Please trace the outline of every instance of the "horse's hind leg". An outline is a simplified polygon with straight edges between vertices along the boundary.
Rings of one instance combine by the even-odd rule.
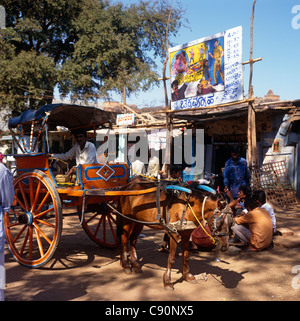
[[[142,272],[141,269],[140,262],[139,264],[138,259],[136,251],[136,246],[138,237],[140,234],[143,228],[143,225],[141,224],[135,224],[134,228],[130,236],[130,251],[131,255],[130,259],[132,268],[134,271],[134,272],[138,273]]]

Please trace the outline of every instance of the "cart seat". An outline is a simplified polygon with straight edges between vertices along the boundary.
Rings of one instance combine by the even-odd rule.
[[[104,188],[109,188],[123,186],[127,184],[129,180],[129,168],[127,163],[107,163],[103,164],[87,164],[79,165],[76,169],[76,181],[81,187],[85,189]]]

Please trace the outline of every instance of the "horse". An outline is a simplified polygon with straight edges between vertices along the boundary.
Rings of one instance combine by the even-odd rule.
[[[189,272],[189,242],[192,231],[196,228],[200,221],[204,220],[208,225],[212,233],[213,240],[216,241],[216,248],[226,251],[229,246],[229,239],[232,210],[224,203],[224,200],[210,193],[206,194],[193,186],[177,187],[179,186],[168,186],[167,189],[159,187],[157,192],[147,193],[135,196],[120,196],[120,208],[123,218],[123,232],[121,238],[121,245],[122,249],[121,258],[121,265],[126,273],[137,272],[141,272],[141,266],[138,261],[136,250],[137,239],[145,224],[152,228],[161,230],[164,229],[168,231],[170,235],[170,245],[167,268],[163,276],[163,285],[166,290],[173,290],[174,287],[171,281],[171,270],[174,263],[177,246],[180,237],[182,250],[182,271],[183,279],[189,282],[196,283],[196,278]],[[137,178],[131,181],[126,188],[128,190],[141,190],[157,186],[157,184]],[[128,262],[127,251],[127,246],[130,239],[130,262]]]

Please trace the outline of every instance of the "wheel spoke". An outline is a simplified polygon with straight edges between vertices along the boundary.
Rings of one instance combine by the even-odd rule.
[[[55,208],[51,207],[46,210],[36,215],[34,215],[34,218],[37,219],[44,216],[46,214],[54,210],[54,209]]]
[[[15,194],[15,198],[17,202],[21,207],[24,211],[27,211],[25,206],[22,201],[18,198],[17,193]]]
[[[41,186],[41,182],[39,179],[38,185],[36,190],[36,194],[33,202],[32,203],[31,212],[34,212],[34,210],[36,206],[38,198],[40,191]]]
[[[41,256],[44,256],[43,246],[42,245],[40,237],[39,232],[36,228],[35,230],[37,238],[37,240],[39,251]]]
[[[103,224],[103,242],[106,242],[106,215],[102,215],[103,219],[102,218]]]
[[[47,237],[37,224],[33,223],[34,226],[43,237],[51,246],[52,241]]]
[[[21,257],[23,255],[24,251],[25,248],[28,240],[29,234],[29,229],[28,229],[24,240],[23,243],[20,253]]]
[[[36,216],[41,210],[44,205],[50,194],[50,192],[48,191],[45,196],[41,203],[40,204],[36,212],[35,211]]]
[[[33,249],[33,228],[31,225],[29,228],[29,259],[32,260],[33,256],[32,257]]]
[[[25,225],[24,225],[20,232],[19,232],[12,242],[14,245],[15,243],[23,233],[27,226]],[[20,224],[18,223],[17,223],[18,225]]]
[[[92,220],[98,216],[98,213],[95,213],[95,214],[91,216],[87,221],[86,219],[86,223],[88,223],[92,221]]]
[[[28,203],[23,187],[22,182],[19,182],[18,185],[20,189],[23,199],[23,200],[25,204],[25,210],[27,211],[29,210]]]
[[[101,215],[100,214],[100,218],[94,233],[95,238],[98,233],[100,227],[103,220],[103,216]]]
[[[33,202],[33,193],[34,195],[33,186],[33,179],[31,178],[29,178],[29,186],[30,200],[30,204],[34,203]]]
[[[37,219],[35,220],[41,224],[43,224],[47,226],[55,229],[55,225],[43,220]]]

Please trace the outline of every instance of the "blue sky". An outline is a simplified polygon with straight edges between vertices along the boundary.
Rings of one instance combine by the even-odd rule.
[[[300,99],[300,64],[299,60],[300,54],[300,29],[294,28],[299,23],[300,28],[300,2],[296,0],[257,0],[255,9],[253,58],[263,57],[263,61],[254,64],[253,84],[255,97],[263,97],[271,88],[276,95],[280,95],[281,100]],[[174,44],[179,45],[221,32],[241,25],[243,29],[243,61],[249,60],[250,42],[250,23],[253,0],[216,0],[212,1],[202,0],[180,1],[186,10],[186,17],[189,22],[189,28],[181,28],[175,38],[170,39]],[[135,104],[139,107],[164,105],[164,96],[163,85],[151,91],[140,93],[127,98],[127,103]],[[249,73],[249,65],[245,65],[244,70],[244,87],[245,97],[248,93]],[[298,9],[294,6],[299,6],[298,13],[292,13],[293,8]],[[160,65],[157,71],[162,74],[162,66]],[[294,27],[291,22],[294,18]],[[123,1],[125,3],[133,0]],[[116,100],[121,99],[115,96]]]

